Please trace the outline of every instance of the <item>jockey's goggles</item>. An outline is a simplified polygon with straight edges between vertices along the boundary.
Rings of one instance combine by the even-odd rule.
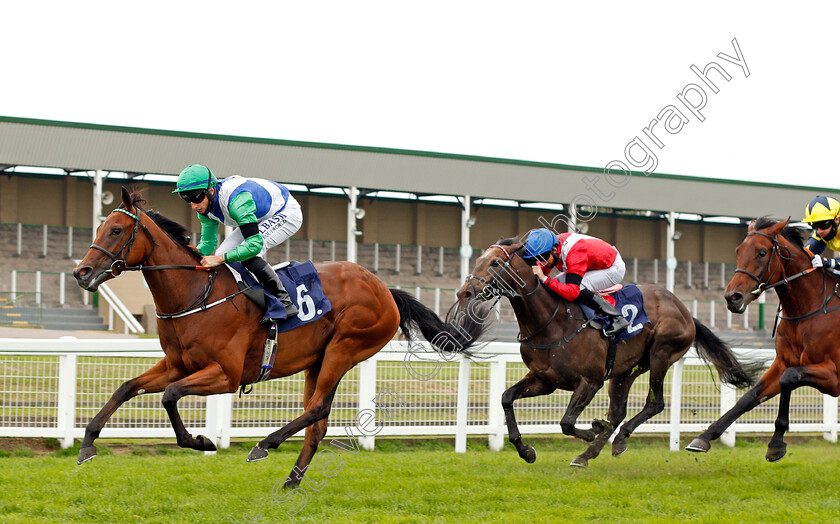
[[[825,220],[812,223],[812,227],[817,230],[823,230],[831,228],[834,224],[834,220],[830,219],[829,220]]]
[[[194,189],[196,190],[183,191],[179,193],[180,197],[185,201],[189,203],[201,203],[204,199],[206,195],[206,189]]]

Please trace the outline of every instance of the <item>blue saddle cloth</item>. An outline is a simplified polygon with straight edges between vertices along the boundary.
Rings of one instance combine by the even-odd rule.
[[[616,334],[616,342],[623,342],[642,332],[644,325],[650,322],[645,312],[643,295],[636,285],[632,284],[627,284],[620,290],[612,295],[616,301],[616,309],[629,321],[630,325],[620,332]],[[582,305],[581,306],[588,319],[593,319],[601,325],[602,329],[608,327],[610,323],[609,317],[598,315],[589,307]]]
[[[277,270],[277,274],[299,311],[297,316],[290,318],[286,318],[286,310],[276,297],[263,290],[266,301],[266,310],[263,321],[269,321],[276,322],[278,332],[285,332],[314,321],[318,319],[331,310],[331,303],[324,293],[318,273],[311,261],[301,262],[292,261],[289,265]],[[227,264],[240,273],[245,283],[258,289],[263,288],[239,262]]]

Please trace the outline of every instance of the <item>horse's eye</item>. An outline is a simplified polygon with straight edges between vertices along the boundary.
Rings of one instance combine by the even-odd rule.
[[[497,267],[502,265],[502,261],[500,259],[496,259],[490,264]]]
[[[766,249],[763,249],[759,250],[759,256],[762,257],[766,256],[767,255],[767,251]]]
[[[112,236],[116,236],[121,234],[122,233],[122,229],[118,227],[116,227],[112,229],[111,234]]]

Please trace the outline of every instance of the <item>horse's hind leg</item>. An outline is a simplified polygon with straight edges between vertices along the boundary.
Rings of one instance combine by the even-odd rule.
[[[207,396],[212,394],[229,393],[235,392],[238,385],[229,379],[221,366],[216,362],[199,371],[170,384],[165,388],[162,403],[169,416],[171,424],[175,432],[178,446],[203,451],[212,451],[216,450],[215,444],[202,434],[195,438],[186,430],[179,413],[176,403],[183,397],[189,395]]]
[[[107,403],[89,423],[86,428],[78,459],[78,464],[82,464],[96,456],[97,450],[93,443],[98,437],[103,427],[118,408],[127,401],[140,394],[161,392],[169,384],[183,376],[182,372],[168,366],[166,360],[162,359],[151,368],[139,376],[124,383],[114,392]]]
[[[649,390],[644,407],[638,414],[622,425],[614,441],[614,447],[620,450],[626,447],[626,440],[635,430],[640,425],[652,417],[663,411],[665,406],[664,391],[664,378],[671,363],[668,357],[652,358],[650,369],[650,375]],[[654,350],[652,356],[660,352]],[[666,356],[672,354],[672,352],[665,352]]]
[[[521,436],[515,417],[513,406],[513,402],[517,399],[549,394],[553,392],[556,388],[546,383],[534,375],[533,372],[529,372],[525,377],[503,393],[501,400],[508,430],[509,440],[516,448],[520,457],[528,463],[533,463],[536,459],[536,453],[533,447],[522,443]]]
[[[305,431],[305,437],[303,447],[292,471],[284,484],[283,488],[296,488],[300,483],[302,478],[327,430],[327,419],[322,419],[307,427]],[[311,399],[314,394],[320,367],[315,366],[306,370],[305,375],[304,395],[303,404],[304,408],[309,405]]]
[[[646,370],[637,369],[631,373],[611,378],[609,389],[609,421],[597,435],[588,448],[570,464],[582,467],[587,465],[589,460],[596,458],[608,441],[614,430],[626,416],[627,400],[630,388],[635,379]],[[623,450],[617,453],[614,446],[613,451],[614,456],[621,454]]]
[[[267,450],[276,448],[287,439],[299,431],[314,424],[319,421],[326,420],[330,412],[334,394],[342,377],[358,362],[346,355],[359,354],[356,350],[347,348],[345,343],[345,347],[335,346],[328,348],[316,380],[314,392],[305,407],[304,413],[268,436],[252,448],[247,458],[248,463],[264,459],[268,455]],[[292,475],[298,476],[293,469]]]

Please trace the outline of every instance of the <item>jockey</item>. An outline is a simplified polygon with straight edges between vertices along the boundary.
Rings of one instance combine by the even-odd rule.
[[[266,291],[277,297],[286,310],[287,318],[298,314],[298,310],[277,275],[264,258],[267,250],[279,245],[291,237],[301,227],[303,220],[301,207],[285,186],[272,181],[231,176],[220,180],[204,165],[194,164],[185,168],[180,174],[174,191],[196,211],[201,225],[201,240],[196,249],[202,256],[201,265],[213,267],[229,262],[239,262],[255,276]],[[219,223],[235,228],[216,250]]]
[[[827,267],[831,269],[840,268],[840,259],[833,258],[827,259],[820,256],[827,247],[835,251],[840,251],[840,236],[838,236],[838,225],[840,221],[840,201],[832,197],[824,196],[817,196],[808,203],[803,221],[812,226],[814,232],[805,244],[805,248],[812,257],[812,267]]]
[[[535,259],[536,263],[532,268],[535,276],[550,289],[565,299],[583,304],[610,318],[612,326],[605,330],[606,335],[613,335],[629,326],[629,323],[613,304],[597,293],[622,282],[625,272],[625,265],[616,248],[601,239],[576,233],[564,233],[557,235],[544,227],[530,231],[525,243],[526,259]],[[549,275],[555,266],[561,273],[554,278]]]

